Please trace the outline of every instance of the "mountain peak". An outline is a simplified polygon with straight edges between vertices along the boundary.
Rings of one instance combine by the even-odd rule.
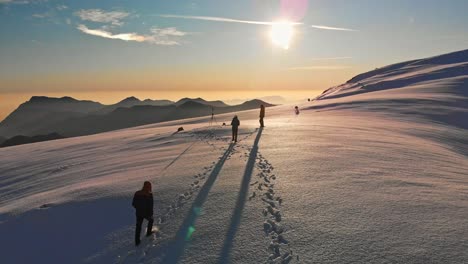
[[[29,101],[30,103],[34,103],[53,102],[75,102],[79,100],[77,100],[71,97],[66,96],[59,98],[43,96],[32,96]]]
[[[178,107],[183,108],[188,108],[199,107],[197,108],[204,107],[210,107],[210,106],[203,103],[199,102],[195,100],[188,100],[178,105]]]
[[[133,96],[129,97],[128,97],[119,102],[119,103],[123,103],[126,102],[124,103],[133,102],[141,102],[139,99]]]
[[[193,101],[207,101],[205,100],[204,99],[200,97],[194,98],[192,98],[186,97],[181,99],[177,102]]]

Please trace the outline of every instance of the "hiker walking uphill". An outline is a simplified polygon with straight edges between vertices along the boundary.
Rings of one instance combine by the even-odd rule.
[[[240,126],[240,122],[236,114],[232,120],[231,124],[232,128],[232,141],[237,142],[238,128]]]
[[[142,224],[145,218],[148,222],[147,230],[146,232],[146,236],[150,236],[152,234],[153,216],[153,202],[152,187],[150,181],[145,181],[142,189],[138,191],[134,194],[132,205],[136,210],[136,219],[135,240],[135,244],[137,247],[140,243],[140,236]]]
[[[263,104],[260,107],[260,113],[259,117],[260,127],[264,127],[264,120],[263,120],[265,116],[265,108]]]

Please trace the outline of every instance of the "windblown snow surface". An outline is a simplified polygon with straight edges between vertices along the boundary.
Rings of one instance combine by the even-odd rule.
[[[468,50],[436,57],[392,65],[357,76],[345,84],[329,89],[312,102],[299,105],[301,112],[296,116],[292,105],[267,108],[266,128],[258,129],[258,110],[237,113],[241,122],[238,144],[230,144],[230,127],[219,126],[223,122],[229,124],[232,114],[216,116],[217,125],[209,126],[209,117],[182,120],[138,127],[88,136],[31,144],[0,149],[0,263],[309,263],[468,263]],[[132,244],[135,218],[130,198],[146,179],[152,181],[155,200],[155,218],[160,235],[144,239],[138,249]],[[182,125],[186,131],[174,133]]]

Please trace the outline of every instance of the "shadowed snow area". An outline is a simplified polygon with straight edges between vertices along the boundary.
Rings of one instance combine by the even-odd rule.
[[[180,120],[92,135],[0,149],[0,246],[4,263],[468,263],[468,258],[468,113],[468,50],[431,58],[396,64],[356,76],[347,83],[327,90],[314,101],[299,106],[301,112],[296,116],[292,105],[266,108],[265,128],[258,130],[258,110],[237,113],[241,122],[238,144],[230,143],[230,126],[220,126],[223,122],[229,124],[233,114],[216,115],[216,122],[211,127],[209,117]],[[143,239],[138,249],[133,245],[134,213],[130,199],[146,179],[152,182],[155,201],[155,224],[159,234]],[[174,134],[181,125],[185,130]]]

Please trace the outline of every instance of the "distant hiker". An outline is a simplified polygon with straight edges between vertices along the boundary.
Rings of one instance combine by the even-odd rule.
[[[240,122],[237,116],[236,114],[232,120],[231,124],[232,128],[232,141],[237,142],[238,130],[239,125],[240,127]]]
[[[309,103],[311,100],[309,97],[308,99]]]
[[[135,240],[135,244],[137,247],[140,243],[140,236],[142,224],[145,218],[148,222],[147,230],[146,232],[146,236],[150,236],[152,234],[153,216],[153,202],[152,187],[150,181],[145,181],[142,189],[138,191],[134,194],[132,205],[136,210],[136,219]]]
[[[298,115],[299,115],[300,111],[299,113],[299,109],[298,106],[295,106],[295,114]]]
[[[260,127],[264,127],[264,120],[263,120],[265,116],[265,108],[263,104],[260,107],[260,113],[259,117]]]

